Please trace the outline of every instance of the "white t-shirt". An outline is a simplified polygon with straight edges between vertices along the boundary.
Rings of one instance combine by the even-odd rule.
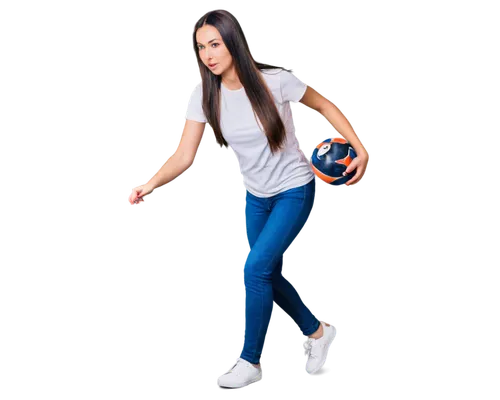
[[[223,136],[234,152],[239,162],[244,186],[250,193],[258,197],[270,197],[289,189],[301,186],[310,182],[315,176],[308,159],[301,150],[296,135],[289,101],[298,102],[305,93],[307,86],[291,73],[280,69],[269,69],[259,71],[270,89],[286,130],[287,140],[283,149],[272,156],[266,135],[261,127],[261,123],[257,124],[258,116],[254,113],[250,102],[243,87],[237,90],[229,90],[221,83],[221,129]],[[190,98],[186,115],[186,119],[202,122],[208,122],[202,108],[202,83],[200,82],[193,91]]]

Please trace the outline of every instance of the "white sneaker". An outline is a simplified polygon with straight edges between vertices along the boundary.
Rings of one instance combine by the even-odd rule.
[[[305,354],[309,356],[306,365],[306,371],[311,374],[316,373],[322,367],[326,360],[328,350],[336,334],[336,328],[332,325],[326,325],[326,322],[320,321],[323,327],[323,335],[320,339],[308,338],[304,345],[305,350],[306,348]]]
[[[261,366],[257,367],[254,366],[249,362],[239,357],[236,362],[230,370],[223,375],[218,378],[218,385],[222,387],[235,388],[239,388],[260,380],[262,377],[262,371]]]

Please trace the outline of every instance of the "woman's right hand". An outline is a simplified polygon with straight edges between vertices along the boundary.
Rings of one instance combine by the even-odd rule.
[[[141,201],[144,201],[143,197],[153,192],[154,188],[146,184],[137,187],[133,189],[131,194],[129,197],[129,201],[133,206],[133,204],[137,204]]]

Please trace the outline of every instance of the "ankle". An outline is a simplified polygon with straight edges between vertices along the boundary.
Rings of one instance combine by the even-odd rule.
[[[323,335],[323,325],[320,320],[319,327],[312,335],[307,336],[307,337],[315,339],[318,339],[322,337]],[[330,322],[326,321],[325,322],[326,326],[330,326]]]
[[[321,322],[320,325],[318,329],[313,334],[309,335],[307,336],[311,338],[317,339],[321,338],[323,335],[323,328]]]

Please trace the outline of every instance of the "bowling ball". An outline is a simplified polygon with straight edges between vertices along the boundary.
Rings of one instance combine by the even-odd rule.
[[[356,153],[347,140],[340,136],[336,135],[334,136],[326,136],[312,148],[309,157],[315,175],[319,182],[325,185],[336,188],[345,187],[346,182],[356,174],[356,169],[345,176],[341,175],[356,156]]]

